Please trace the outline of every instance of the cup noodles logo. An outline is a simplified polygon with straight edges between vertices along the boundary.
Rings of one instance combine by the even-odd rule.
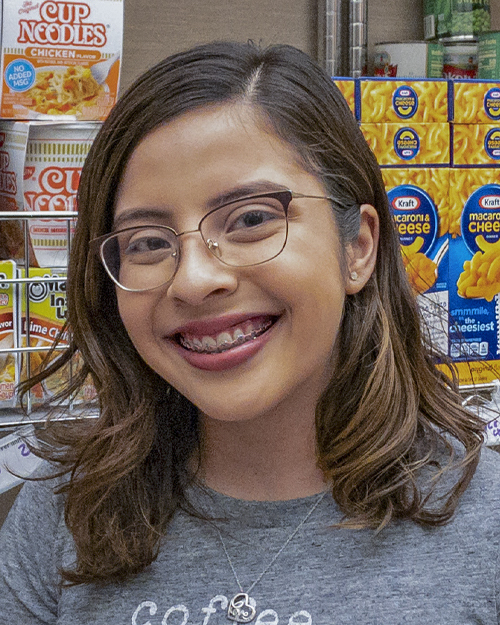
[[[26,209],[36,211],[72,211],[76,210],[76,197],[80,176],[81,167],[63,167],[51,166],[42,170],[38,177],[38,184],[39,190],[33,191],[25,191],[24,196]]]
[[[104,23],[93,23],[84,21],[91,16],[91,7],[85,3],[60,2],[48,1],[41,4],[39,13],[40,19],[19,19],[19,33],[17,39],[18,43],[22,44],[87,46],[100,48],[107,44],[106,29]]]
[[[104,120],[117,100],[119,87],[123,33],[123,0],[45,0],[38,2],[31,0],[1,0],[2,13],[0,38],[1,42],[0,118],[29,120],[38,119],[46,120],[61,117],[74,121]]]
[[[10,164],[10,160],[9,153],[5,151],[0,151],[0,193],[4,193],[10,195],[15,196],[17,192],[17,181],[15,172],[9,170]]]

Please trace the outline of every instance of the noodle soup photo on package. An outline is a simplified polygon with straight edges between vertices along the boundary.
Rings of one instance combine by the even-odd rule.
[[[460,236],[450,240],[450,259],[449,282],[450,304],[450,355],[458,364],[465,363],[459,371],[460,378],[470,376],[469,362],[480,361],[484,362],[483,375],[488,375],[488,364],[498,367],[500,356],[500,187],[497,169],[460,170],[456,169],[451,172],[450,188],[461,184],[463,201],[460,228]]]
[[[123,0],[93,0],[89,2],[72,2],[49,0],[35,3],[29,0],[3,0],[1,20],[2,24],[1,40],[2,46],[1,70],[2,74],[0,116],[9,119],[42,119],[61,117],[77,120],[104,120],[116,101],[119,87],[123,32]]]

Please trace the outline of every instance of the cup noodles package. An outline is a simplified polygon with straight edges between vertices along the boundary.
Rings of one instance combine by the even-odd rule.
[[[498,378],[500,373],[500,187],[498,179],[498,169],[452,169],[450,176],[450,188],[454,190],[453,201],[461,204],[460,235],[450,240],[450,259],[449,282],[450,304],[450,356],[457,362],[461,384],[486,383]]]
[[[449,86],[447,80],[425,80],[381,79],[360,79],[360,118],[363,123],[399,123],[405,120],[421,123],[428,123],[447,122],[449,117],[448,106],[448,92]]]
[[[360,127],[368,144],[374,153],[378,162],[382,167],[389,166],[397,167],[432,166],[448,166],[450,162],[450,127],[448,123],[441,123],[421,124],[410,122],[404,123],[361,123]]]
[[[446,168],[417,168],[413,169],[382,169],[383,180],[388,194],[389,203],[400,241],[404,264],[411,284],[416,294],[426,327],[434,345],[444,353],[448,353],[448,249],[449,245],[448,222],[448,191],[450,170]]]
[[[0,349],[5,350],[11,350],[18,346],[17,339],[17,318],[15,311],[17,291],[15,284],[2,281],[16,277],[16,269],[14,261],[2,261],[0,264]],[[15,387],[18,381],[18,377],[17,360],[15,352],[2,352],[0,355],[0,407],[10,407],[15,405]]]
[[[30,249],[30,264],[41,267],[66,266],[68,238],[73,223],[63,219],[43,219],[43,211],[76,211],[76,195],[82,167],[93,140],[100,126],[100,122],[71,123],[51,122],[22,122],[0,121],[0,162],[4,162],[4,170],[0,176],[0,210],[22,210],[40,212],[40,219],[28,219]],[[18,222],[0,221],[0,234],[3,228],[10,228],[6,235],[10,242],[9,249],[13,258],[21,259],[23,252],[23,232]]]
[[[45,282],[37,281],[23,284],[20,288],[20,312],[20,342],[23,347],[27,346],[40,348],[40,351],[35,351],[22,355],[21,372],[21,378],[25,379],[28,374],[32,375],[38,371],[47,354],[46,348],[51,347],[55,339],[60,337],[60,345],[64,346],[69,344],[69,336],[63,327],[66,319],[66,271],[55,268],[29,268],[29,278],[44,278]],[[31,390],[31,399],[33,407],[49,400],[71,376],[71,366],[79,366],[77,364],[67,366]],[[89,380],[78,394],[77,401],[90,400],[95,396],[95,389]],[[20,277],[26,277],[26,269],[21,267],[18,271]],[[55,359],[60,352],[56,351],[51,357]],[[30,364],[30,371],[26,370],[28,359]]]
[[[1,5],[2,80],[1,89],[0,117],[12,119],[42,119],[48,116],[63,116],[80,120],[104,120],[116,101],[119,87],[120,63],[123,34],[123,0],[91,0],[79,2],[69,2],[57,0],[2,0]]]

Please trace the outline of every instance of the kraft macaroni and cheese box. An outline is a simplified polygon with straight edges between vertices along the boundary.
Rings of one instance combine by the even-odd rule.
[[[388,196],[390,208],[398,231],[404,263],[410,282],[416,294],[426,327],[433,343],[441,352],[448,353],[448,318],[449,308],[448,285],[448,250],[449,246],[448,193],[450,169],[446,168],[416,168],[414,169],[383,169],[382,173]]]
[[[358,80],[353,78],[335,77],[332,80],[339,89],[356,119],[359,119],[359,113]]]
[[[3,171],[0,177],[0,210],[22,210],[40,212],[40,219],[30,219],[28,225],[30,248],[30,264],[42,267],[65,266],[67,262],[67,244],[75,223],[62,219],[42,218],[45,211],[59,211],[64,212],[76,210],[76,197],[82,166],[101,123],[97,122],[64,123],[58,122],[24,122],[0,121],[0,161],[3,165]],[[22,228],[19,221],[12,222],[2,221],[0,225],[0,231],[11,229],[6,233],[11,257],[21,260],[24,252],[24,240]]]
[[[455,80],[450,82],[450,119],[456,124],[493,124],[498,122],[500,126],[500,82],[496,81],[464,80]]]
[[[17,317],[15,308],[17,303],[17,289],[14,283],[3,282],[16,277],[16,267],[14,261],[1,261],[0,266],[0,350],[12,350],[18,346],[17,337]],[[18,381],[18,361],[15,352],[11,351],[0,352],[0,408],[15,406],[16,401],[15,396],[15,388]]]
[[[452,169],[450,175],[450,188],[455,190],[455,201],[461,202],[460,235],[450,240],[449,296],[450,300],[450,322],[449,329],[450,355],[458,366],[461,384],[486,383],[498,378],[500,370],[500,185],[497,169]]]
[[[450,166],[450,127],[448,123],[421,124],[410,122],[397,124],[389,123],[361,123],[360,127],[379,164],[384,167],[444,166]]]
[[[498,124],[454,124],[452,131],[453,135],[452,148],[453,146],[452,154],[453,166],[458,167],[487,167],[489,168],[500,165],[500,119]]]
[[[118,97],[123,31],[123,0],[90,0],[78,2],[59,0],[43,0],[39,2],[28,0],[4,0],[0,3],[1,45],[0,117],[14,119],[41,119],[55,117],[83,120],[104,120]]]
[[[360,109],[360,119],[362,123],[397,123],[409,120],[414,123],[432,123],[447,122],[449,118],[449,97],[448,93],[449,87],[448,81],[444,80],[372,79],[360,79],[359,85]]]

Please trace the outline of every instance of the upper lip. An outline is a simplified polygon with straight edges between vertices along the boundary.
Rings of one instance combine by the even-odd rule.
[[[190,322],[176,328],[168,334],[171,338],[177,335],[188,335],[199,336],[214,335],[254,319],[261,318],[277,317],[280,314],[267,312],[265,313],[253,312],[251,313],[242,313],[227,315],[220,317],[195,321]]]

